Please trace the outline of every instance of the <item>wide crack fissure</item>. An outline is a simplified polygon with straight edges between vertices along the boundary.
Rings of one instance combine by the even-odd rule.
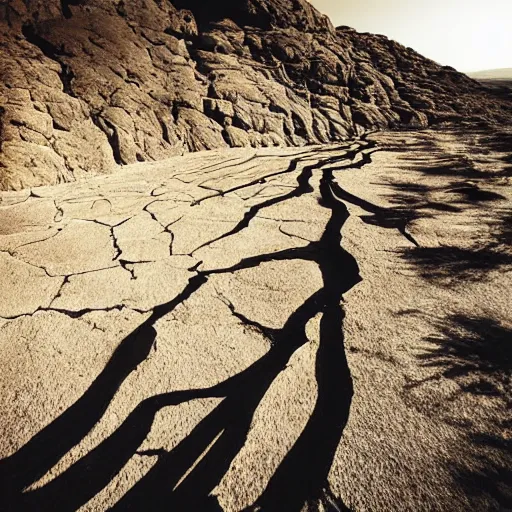
[[[123,158],[121,154],[121,150],[119,136],[117,128],[111,123],[105,119],[101,116],[101,112],[91,112],[90,118],[93,123],[101,132],[105,134],[109,145],[112,151],[112,155],[114,160],[117,165],[124,165],[128,163]]]
[[[173,254],[174,234],[170,228],[174,224],[177,222],[177,219],[166,225],[161,222],[158,218],[149,208],[153,203],[159,202],[159,200],[155,200],[144,206],[143,211],[149,214],[152,220],[156,222],[163,229],[162,233],[168,234],[170,238],[169,247],[169,256],[172,256]]]
[[[187,509],[205,510],[213,505],[211,493],[229,469],[230,464],[245,444],[255,410],[278,375],[285,369],[294,353],[309,341],[306,334],[306,324],[320,313],[320,343],[316,359],[317,401],[307,425],[270,480],[265,491],[251,509],[299,511],[304,504],[319,497],[329,487],[327,479],[336,450],[349,417],[353,387],[344,347],[342,296],[361,280],[357,261],[341,247],[341,231],[349,215],[347,208],[334,194],[333,169],[323,169],[320,184],[322,206],[330,209],[331,215],[321,239],[304,247],[246,258],[230,268],[197,271],[183,291],[169,302],[155,307],[149,317],[120,343],[109,362],[82,397],[14,454],[0,461],[0,479],[4,502],[12,509],[34,510],[76,510],[103,489],[121,470],[147,437],[157,412],[163,408],[200,398],[220,397],[224,400],[195,427],[193,431],[171,451],[162,454],[149,472],[114,506],[113,510],[137,510],[146,508],[148,496],[152,496],[152,510]],[[43,476],[70,450],[84,438],[102,417],[122,383],[149,356],[157,335],[154,324],[186,301],[205,284],[211,275],[232,273],[238,270],[256,267],[266,261],[295,260],[314,261],[322,272],[323,286],[294,311],[281,329],[272,329],[258,324],[244,317],[227,304],[232,313],[243,323],[258,328],[272,342],[269,352],[245,370],[210,388],[188,390],[153,396],[140,403],[115,432],[52,481],[34,491],[24,491]],[[312,191],[309,181],[314,170],[348,157],[343,155],[305,167],[299,177],[296,191],[274,199],[280,202]],[[253,209],[228,237],[245,229],[258,212],[271,205],[266,201]],[[362,145],[352,153],[352,160],[361,152]]]

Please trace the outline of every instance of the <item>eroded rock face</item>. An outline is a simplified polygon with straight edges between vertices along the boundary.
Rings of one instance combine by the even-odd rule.
[[[511,117],[512,106],[488,95],[479,84],[452,69],[440,66],[382,36],[361,34],[344,27],[336,28],[305,0],[270,0],[222,1],[204,5],[201,1],[138,0],[134,1],[100,0],[27,1],[11,0],[0,7],[0,189],[16,189],[73,180],[89,174],[109,173],[119,164],[162,159],[182,152],[227,147],[293,146],[343,140],[366,129],[389,127],[423,127],[434,123],[465,120],[480,121],[501,121]]]

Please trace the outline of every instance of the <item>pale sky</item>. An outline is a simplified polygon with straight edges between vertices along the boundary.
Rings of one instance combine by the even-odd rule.
[[[359,31],[383,34],[444,65],[449,65],[461,71],[466,72],[499,68],[512,68],[512,0],[309,0],[317,9],[330,16],[335,26],[348,25]]]

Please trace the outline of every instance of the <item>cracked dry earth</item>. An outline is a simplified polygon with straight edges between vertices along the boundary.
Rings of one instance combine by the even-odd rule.
[[[0,195],[0,339],[1,348],[0,401],[0,510],[195,510],[253,511],[348,510],[503,510],[510,507],[510,359],[512,285],[510,131],[376,133],[339,145],[287,149],[234,149],[197,153],[156,163],[134,164],[108,177]]]

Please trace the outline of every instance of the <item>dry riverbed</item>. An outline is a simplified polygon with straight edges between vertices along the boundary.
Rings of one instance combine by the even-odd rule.
[[[512,169],[510,132],[427,131],[375,134],[339,145],[281,149],[237,149],[196,153],[159,162],[131,165],[115,174],[74,183],[1,194],[0,211],[0,510],[226,510],[298,511],[302,510],[415,511],[501,510],[512,507],[510,440],[512,305]]]

